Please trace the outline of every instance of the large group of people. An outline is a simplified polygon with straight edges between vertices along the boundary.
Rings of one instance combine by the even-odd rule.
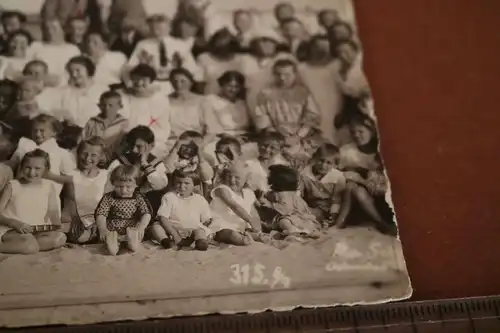
[[[254,10],[236,9],[231,26],[214,27],[209,4],[206,0],[180,0],[174,18],[159,13],[145,17],[140,1],[115,0],[104,10],[98,1],[45,1],[39,17],[42,39],[34,40],[32,22],[20,11],[5,11],[1,14],[0,61],[0,252],[28,254],[58,248],[67,243],[80,244],[103,242],[109,253],[116,256],[122,243],[135,252],[143,241],[152,240],[166,249],[191,247],[206,251],[212,242],[244,246],[256,241],[270,244],[275,240],[304,240],[321,237],[327,228],[342,228],[361,223],[370,223],[380,232],[391,235],[397,233],[391,210],[386,201],[387,181],[378,149],[378,136],[370,90],[361,67],[361,51],[352,25],[331,8],[318,11],[319,31],[311,31],[300,19],[292,3],[278,3],[275,8],[276,27],[253,26]]]

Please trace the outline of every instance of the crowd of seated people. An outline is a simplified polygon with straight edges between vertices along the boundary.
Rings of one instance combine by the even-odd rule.
[[[141,1],[113,1],[107,22],[99,21],[97,1],[87,1],[87,8],[54,9],[70,2],[46,0],[40,16],[41,40],[34,40],[25,14],[14,11],[3,11],[0,66],[0,252],[25,254],[57,248],[68,242],[79,244],[103,242],[110,254],[117,255],[121,242],[136,252],[143,240],[152,240],[165,248],[193,247],[205,251],[211,242],[244,245],[276,239],[318,239],[327,228],[342,228],[361,223],[373,225],[379,232],[391,235],[397,234],[392,211],[386,202],[387,182],[378,149],[378,136],[368,84],[363,74],[361,52],[350,23],[344,21],[334,9],[318,11],[318,21],[323,33],[311,34],[296,15],[292,3],[280,3],[275,7],[276,29],[261,29],[252,26],[252,10],[240,9],[234,12],[233,27],[208,28],[203,6],[196,1],[182,0],[174,17],[156,14],[143,18],[137,8]]]

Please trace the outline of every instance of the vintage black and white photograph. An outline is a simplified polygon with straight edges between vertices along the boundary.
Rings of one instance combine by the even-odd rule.
[[[374,101],[363,67],[362,42],[357,31],[354,3],[350,0],[31,0],[0,0],[0,325],[13,327],[58,324],[76,324],[204,314],[291,310],[295,308],[376,303],[408,298],[412,291],[402,252],[388,178],[381,153]]]

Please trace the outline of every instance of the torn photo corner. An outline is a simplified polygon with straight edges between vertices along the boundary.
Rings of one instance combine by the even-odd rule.
[[[296,308],[380,303],[408,299],[412,291],[399,236],[387,173],[380,153],[379,134],[371,91],[362,66],[362,44],[357,33],[352,0],[251,0],[146,0],[100,1],[3,0],[0,69],[0,327],[15,327],[91,323],[193,315],[292,310]]]

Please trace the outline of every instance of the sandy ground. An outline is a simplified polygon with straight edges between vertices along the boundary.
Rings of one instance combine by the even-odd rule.
[[[118,303],[139,300],[139,304],[153,300],[187,301],[195,298],[239,296],[241,304],[220,302],[215,301],[205,306],[170,308],[167,312],[144,314],[142,317],[184,315],[212,312],[262,310],[274,306],[268,299],[246,304],[246,299],[263,292],[269,295],[287,292],[287,296],[274,305],[280,308],[301,305],[327,305],[351,303],[384,301],[407,297],[410,289],[399,240],[378,233],[368,228],[354,228],[343,230],[332,230],[321,239],[304,244],[292,243],[281,249],[259,243],[244,247],[211,248],[206,252],[190,250],[173,251],[161,249],[147,242],[143,251],[134,254],[126,252],[116,257],[105,255],[100,246],[64,248],[50,252],[33,255],[0,256],[0,326],[39,325],[45,324],[94,322],[102,320],[102,314],[86,317],[66,315],[57,317],[35,316],[28,322],[26,312],[34,313],[32,308],[58,309],[84,305],[99,307],[98,303]],[[247,285],[237,284],[233,274],[234,264],[247,265],[253,269],[257,263],[263,266],[263,279],[252,280],[252,270]],[[325,299],[325,290],[341,289],[343,293],[332,293]],[[131,315],[117,315],[115,319],[107,315],[106,320],[125,319]],[[276,272],[277,267],[281,268],[282,276],[288,277],[288,284]],[[312,294],[324,290],[318,298]],[[300,302],[295,298],[301,294]]]

